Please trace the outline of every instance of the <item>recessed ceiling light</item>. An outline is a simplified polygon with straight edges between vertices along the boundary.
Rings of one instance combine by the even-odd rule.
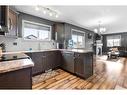
[[[44,8],[43,13],[46,14],[46,10]]]
[[[36,5],[35,10],[38,11],[39,9],[38,5],[37,7]]]
[[[51,17],[53,15],[51,11],[49,14]]]
[[[58,14],[56,14],[55,17],[58,18]]]

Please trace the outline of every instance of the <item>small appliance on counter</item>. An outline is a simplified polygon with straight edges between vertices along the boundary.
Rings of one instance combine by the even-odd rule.
[[[64,47],[64,45],[59,43],[57,43],[57,49],[63,49]]]

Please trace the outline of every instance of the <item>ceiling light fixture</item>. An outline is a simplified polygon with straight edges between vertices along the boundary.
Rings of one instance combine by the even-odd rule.
[[[46,10],[44,8],[43,13],[46,14]]]
[[[38,5],[37,7],[36,5],[35,10],[38,11],[39,9]]]
[[[57,18],[59,17],[59,13],[56,11],[50,8],[41,6],[36,6],[35,9],[36,10],[38,11],[40,8],[43,9],[43,14],[48,14],[49,16],[53,16]]]
[[[53,15],[51,11],[49,14],[49,16],[52,16]]]
[[[58,18],[58,14],[56,14],[55,17]]]
[[[106,28],[102,26],[102,22],[100,20],[98,23],[98,27],[94,29],[94,32],[100,34],[101,34],[106,31]]]

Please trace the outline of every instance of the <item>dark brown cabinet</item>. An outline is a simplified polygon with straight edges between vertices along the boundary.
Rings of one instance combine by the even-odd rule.
[[[55,38],[58,43],[63,44],[64,43],[65,35],[65,27],[64,23],[56,23],[54,26],[54,30],[57,34],[57,37]]]
[[[32,60],[34,63],[34,67],[32,69],[32,75],[35,75],[45,71],[46,67],[46,61],[45,63],[46,59],[46,56],[44,52],[33,52],[31,53],[26,53]]]
[[[32,69],[32,73],[33,75],[37,75],[38,74],[46,71],[52,69],[54,69],[60,66],[61,62],[60,64],[61,59],[59,58],[61,58],[60,55],[61,54],[60,51],[46,51],[44,52],[36,52],[26,53],[29,57],[30,55],[30,57],[34,63],[34,67]]]
[[[49,52],[46,52],[45,64],[46,66],[45,70],[49,70],[52,69],[52,64],[55,62],[56,58],[55,52],[51,51],[47,51]]]
[[[8,21],[8,33],[6,33],[6,36],[13,37],[17,37],[17,13],[10,9],[9,8]]]
[[[92,74],[93,76],[93,53],[91,52],[92,53],[87,53],[85,57],[86,57],[85,60],[86,58],[85,71],[86,73],[85,74],[87,78],[91,76]]]
[[[32,60],[33,60],[35,64],[33,68],[32,69],[32,74],[34,75],[39,73],[44,72],[45,68],[45,61],[44,63],[45,59],[45,54],[40,52],[35,52],[33,53],[32,54]]]
[[[76,74],[86,79],[87,78],[91,76],[92,74],[93,76],[93,53],[91,52],[92,53],[88,52],[90,53],[75,53],[75,63],[74,68],[75,66],[74,70]]]
[[[48,64],[48,66],[47,70],[50,69],[54,69],[60,66],[61,64],[61,55],[60,51],[49,51],[45,54],[47,54],[46,58],[47,58],[46,64]]]
[[[0,89],[32,89],[32,76],[31,71],[32,73],[31,69],[33,68],[30,67],[28,68],[26,68],[18,70],[13,71],[0,74]]]
[[[44,52],[37,52],[25,53],[29,56],[30,56],[34,63],[34,67],[32,69],[32,73],[33,75],[37,75],[38,74],[46,71],[52,69],[56,69],[54,68],[60,67],[65,70],[75,74],[82,77],[86,79],[87,78],[91,76],[92,74],[93,76],[93,54],[92,52],[82,53],[75,52],[69,51],[62,51],[64,52],[58,51],[46,51]]]
[[[62,63],[61,67],[65,70],[70,71],[68,72],[74,73],[74,52],[62,52]]]
[[[8,31],[8,15],[9,7],[5,6],[0,6],[0,27],[1,25],[0,31],[0,35],[4,35],[6,31],[7,33]]]
[[[61,68],[63,68],[65,70],[75,74],[79,76],[84,78],[85,79],[91,76],[92,74],[93,76],[93,53],[92,52],[84,53],[72,52],[64,51],[66,52],[62,52],[62,63]]]
[[[74,69],[76,74],[82,76],[84,73],[84,58],[83,54],[76,53],[75,56],[75,65],[74,63],[75,67]]]
[[[17,33],[18,35],[17,30],[17,21],[18,19],[17,12],[13,10],[8,6],[0,6],[0,24],[2,28],[3,29],[0,29],[1,32],[0,33],[0,35],[5,35],[6,37],[10,37],[17,38]]]
[[[54,64],[53,62],[53,68],[56,68],[61,66],[62,64],[62,56],[61,51],[57,51],[55,52],[56,58],[54,59],[56,59]]]

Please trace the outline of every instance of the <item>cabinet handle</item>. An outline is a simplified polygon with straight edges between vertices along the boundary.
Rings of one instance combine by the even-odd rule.
[[[13,19],[9,18],[9,30],[12,30],[12,26],[13,28],[12,24],[12,20]]]
[[[41,57],[45,57],[47,56],[43,56]]]

